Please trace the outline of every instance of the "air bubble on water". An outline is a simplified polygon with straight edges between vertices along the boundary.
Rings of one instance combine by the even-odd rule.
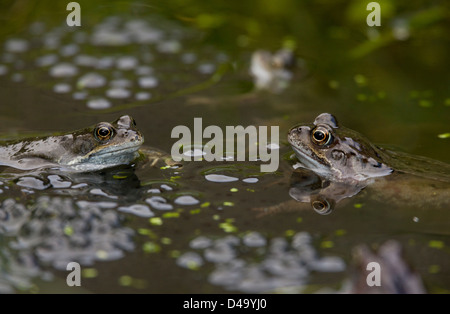
[[[58,62],[59,58],[58,55],[54,54],[47,54],[39,57],[35,60],[35,64],[40,67],[45,67],[53,65],[57,62]]]
[[[69,84],[65,83],[59,83],[55,85],[54,84],[53,91],[56,93],[66,93],[70,92],[72,88],[71,87]]]
[[[93,99],[90,99],[87,103],[87,107],[91,109],[106,109],[111,107],[111,103],[106,99],[102,98],[97,98]]]
[[[199,236],[190,241],[189,246],[193,249],[204,249],[209,247],[213,244],[212,240],[207,237],[203,236]]]
[[[179,266],[183,268],[191,269],[195,269],[203,265],[204,263],[202,257],[198,254],[194,252],[186,252],[181,255],[177,258],[176,263]]]
[[[154,216],[154,213],[150,210],[148,206],[140,204],[133,204],[135,205],[127,206],[122,206],[118,208],[118,210],[123,212],[132,214],[138,216],[138,217],[149,218]]]
[[[123,70],[128,70],[135,69],[138,65],[138,59],[132,56],[122,56],[124,57],[119,57],[116,61],[116,65],[118,69]]]
[[[53,77],[59,78],[66,77],[70,77],[74,76],[78,74],[78,68],[73,65],[69,63],[60,63],[56,65],[55,65],[51,68],[50,69],[50,75]]]
[[[7,51],[13,53],[21,53],[27,51],[29,47],[29,44],[27,40],[17,38],[13,38],[8,40],[5,42],[5,51]]]
[[[72,56],[78,53],[79,51],[79,46],[75,44],[67,44],[69,45],[62,46],[59,51],[59,52],[62,56],[67,57]]]
[[[88,94],[87,92],[83,91],[77,91],[72,94],[73,99],[79,100],[83,100],[87,98]]]
[[[260,247],[265,246],[267,242],[266,240],[260,233],[256,232],[250,232],[243,237],[243,242],[246,246],[251,247]]]
[[[45,24],[42,22],[33,22],[29,27],[29,32],[34,36],[42,34],[45,30]]]
[[[191,205],[195,205],[199,203],[200,203],[200,201],[196,199],[192,196],[188,195],[183,195],[185,196],[180,196],[174,200],[174,203],[178,205],[184,205],[186,206]]]
[[[147,66],[140,66],[136,68],[135,73],[135,74],[140,76],[149,75],[153,73],[154,71],[155,70],[151,67]]]
[[[223,183],[230,182],[238,181],[240,179],[238,178],[229,176],[218,174],[207,174],[209,175],[205,175],[205,179],[211,182]]]
[[[162,184],[160,187],[165,190],[168,191],[172,191],[173,189],[172,187],[166,184]]]
[[[172,205],[167,203],[167,200],[160,196],[153,196],[151,197],[146,199],[145,202],[147,203],[153,208],[157,210],[172,210],[173,208],[173,206]]]
[[[60,43],[60,37],[55,35],[51,33],[48,33],[44,38],[44,45],[45,49],[52,50],[56,49],[59,47]]]
[[[114,79],[116,80],[111,80],[109,83],[110,86],[116,88],[125,88],[130,87],[132,86],[132,82],[130,80],[124,79]]]
[[[99,61],[96,57],[88,55],[82,54],[74,57],[73,61],[76,65],[86,67],[92,67],[96,66],[99,62]]]
[[[198,72],[200,72],[202,74],[212,74],[215,70],[215,65],[211,63],[202,63],[204,64],[200,64],[197,68]]]
[[[103,76],[97,73],[92,72],[84,75],[79,78],[77,83],[77,87],[80,88],[98,88],[104,86],[106,83],[106,78]]]
[[[129,90],[122,88],[112,88],[106,91],[106,96],[110,98],[118,99],[122,99],[130,97],[131,93]]]
[[[166,40],[158,43],[157,48],[158,51],[162,53],[172,53],[170,54],[176,53],[180,51],[182,47],[180,42],[175,40]]]
[[[24,75],[21,73],[14,73],[13,75],[12,73],[11,80],[14,82],[20,82],[24,80]]]
[[[115,63],[115,59],[114,57],[106,56],[105,57],[101,57],[96,64],[95,67],[99,69],[108,69],[112,67]]]
[[[151,98],[151,94],[147,92],[139,92],[135,94],[135,98],[138,100],[147,100]]]
[[[191,64],[195,62],[197,60],[197,56],[193,53],[185,53],[181,55],[181,59],[183,63],[187,64]]]
[[[204,152],[203,152],[202,148],[195,148],[195,147],[191,149],[186,151],[183,155],[190,157],[200,157],[207,154]],[[185,148],[189,149],[188,147]]]
[[[2,64],[0,64],[0,76],[3,75],[7,74],[8,72],[8,67]]]
[[[138,82],[141,88],[153,88],[157,86],[158,84],[158,79],[154,77],[150,76],[145,76],[147,77],[140,77],[138,80]]]

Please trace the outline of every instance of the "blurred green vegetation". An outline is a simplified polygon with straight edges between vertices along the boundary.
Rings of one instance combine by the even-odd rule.
[[[201,44],[214,46],[218,51],[225,51],[236,62],[243,60],[242,55],[249,55],[256,49],[276,50],[284,46],[295,47],[298,55],[314,65],[314,81],[321,86],[320,93],[326,92],[338,104],[342,104],[357,117],[369,109],[374,112],[379,108],[387,118],[394,117],[398,120],[418,121],[427,117],[431,120],[437,114],[442,120],[448,115],[450,95],[448,89],[450,78],[450,7],[450,1],[402,0],[380,0],[381,14],[381,27],[369,27],[366,23],[368,1],[354,0],[347,1],[311,0],[208,1],[190,0],[137,1],[103,0],[96,1],[80,0],[83,26],[93,26],[107,16],[120,15],[133,18],[145,18],[151,15],[159,15],[188,27],[201,30]],[[67,15],[66,6],[69,1],[31,0],[7,0],[0,2],[0,41],[25,31],[33,21],[45,21],[49,28],[64,23]],[[359,81],[363,76],[364,84]]]

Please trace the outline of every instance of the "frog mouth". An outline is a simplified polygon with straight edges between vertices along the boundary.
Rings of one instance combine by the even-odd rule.
[[[323,168],[326,166],[314,158],[312,152],[308,149],[296,147],[292,146],[294,147],[292,147],[300,163],[308,169],[312,170],[316,170],[318,168]]]
[[[110,146],[107,148],[100,148],[97,150],[93,151],[86,156],[93,157],[91,156],[102,157],[106,157],[116,155],[120,155],[129,153],[133,153],[139,150],[143,142],[144,141],[139,141],[135,143],[130,143],[126,145],[114,146]]]
[[[299,141],[295,139],[295,136],[289,134],[288,138],[288,142],[292,145],[291,146],[294,151],[301,165],[305,168],[315,172],[319,174],[325,175],[330,173],[329,166],[326,160],[324,160],[321,158],[312,150],[306,145]]]

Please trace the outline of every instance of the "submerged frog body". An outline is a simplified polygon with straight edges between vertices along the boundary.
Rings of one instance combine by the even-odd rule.
[[[288,134],[288,140],[302,166],[331,181],[351,183],[362,182],[378,177],[386,176],[395,172],[406,173],[441,181],[450,182],[450,165],[423,157],[400,153],[384,149],[373,144],[362,135],[339,125],[335,117],[327,113],[323,113],[316,118],[313,124],[293,127]]]
[[[0,144],[0,166],[6,166],[24,170],[55,167],[70,171],[88,171],[99,170],[124,164],[128,164],[139,156],[138,151],[144,141],[143,137],[137,128],[134,119],[127,115],[123,115],[112,123],[104,122],[99,123],[95,126],[65,134],[61,134],[39,138],[32,138]]]
[[[254,77],[254,81],[256,88],[269,90],[276,93],[281,91],[287,87],[293,75],[292,70],[295,65],[295,56],[291,50],[282,49],[273,54],[264,50],[258,50],[254,52],[251,59],[250,74]]]

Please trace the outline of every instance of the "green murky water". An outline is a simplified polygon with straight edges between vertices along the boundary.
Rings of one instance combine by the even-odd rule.
[[[169,152],[175,140],[170,135],[175,125],[193,126],[194,117],[202,117],[204,126],[266,125],[280,127],[280,156],[290,155],[285,135],[290,127],[300,122],[311,122],[321,111],[334,113],[343,125],[359,131],[370,139],[407,152],[450,162],[448,135],[450,122],[449,61],[448,4],[437,4],[382,1],[382,27],[370,28],[364,23],[368,12],[360,1],[300,3],[296,1],[264,1],[258,6],[242,3],[214,4],[174,1],[148,3],[112,1],[82,2],[82,27],[67,27],[65,5],[44,1],[22,1],[0,4],[1,33],[0,68],[0,131],[2,139],[74,130],[103,121],[112,121],[122,114],[134,116],[147,144]],[[75,176],[64,173],[14,173],[2,168],[0,187],[0,292],[134,292],[153,293],[294,292],[335,291],[343,289],[352,272],[352,252],[357,245],[366,244],[375,248],[392,239],[402,243],[406,260],[421,277],[428,292],[449,292],[450,284],[448,210],[406,201],[400,207],[388,200],[373,199],[368,191],[361,193],[329,215],[319,215],[308,206],[295,206],[283,211],[280,205],[293,200],[289,195],[291,164],[282,157],[277,173],[260,173],[258,162],[189,162],[181,168],[127,167]],[[282,47],[295,48],[299,63],[288,86],[278,93],[255,89],[249,72],[251,53],[259,49],[275,51]],[[74,260],[82,264],[82,287],[66,286],[66,264]]]

